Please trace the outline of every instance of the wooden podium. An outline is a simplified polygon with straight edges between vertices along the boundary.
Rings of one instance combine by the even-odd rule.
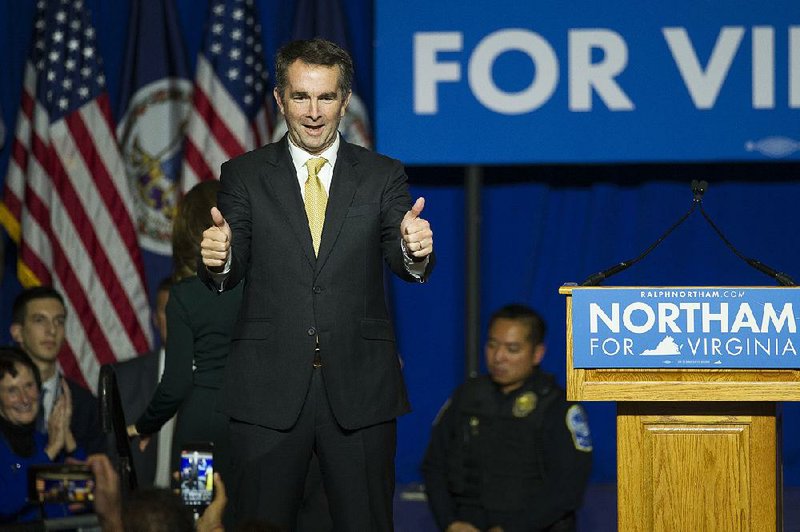
[[[567,328],[567,399],[578,401],[616,401],[617,405],[618,530],[625,532],[642,531],[679,532],[782,531],[782,473],[780,416],[777,401],[800,401],[800,370],[706,369],[575,369],[573,363],[573,293],[580,287],[564,286],[558,291],[566,296]]]

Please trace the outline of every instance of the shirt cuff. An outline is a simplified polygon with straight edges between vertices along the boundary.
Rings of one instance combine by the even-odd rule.
[[[430,256],[426,256],[423,261],[414,261],[409,252],[403,240],[401,238],[401,247],[403,254],[403,259],[405,268],[408,273],[421,282],[425,282],[423,276],[428,265]]]
[[[223,269],[221,272],[214,272],[208,269],[208,272],[211,278],[217,286],[220,293],[224,290],[224,284],[230,272],[232,260],[232,255],[233,254],[229,253],[227,260]]]

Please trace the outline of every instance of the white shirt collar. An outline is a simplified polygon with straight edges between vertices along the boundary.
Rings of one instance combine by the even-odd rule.
[[[305,166],[306,162],[311,158],[316,157],[324,157],[328,162],[323,168],[323,172],[330,164],[330,169],[335,167],[341,137],[337,130],[336,138],[333,143],[326,149],[322,153],[314,155],[295,145],[287,135],[290,154],[298,176],[304,176],[303,181],[307,176],[307,170]]]

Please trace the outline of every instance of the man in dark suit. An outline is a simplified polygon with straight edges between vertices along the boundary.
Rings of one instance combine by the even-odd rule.
[[[234,330],[220,409],[231,417],[230,431],[234,458],[234,476],[229,483],[237,519],[260,518],[288,528],[293,527],[311,452],[317,452],[336,530],[391,530],[397,417],[410,410],[384,295],[384,261],[396,275],[410,282],[423,282],[433,269],[433,234],[427,221],[420,217],[425,201],[420,197],[412,207],[403,166],[397,161],[344,142],[336,130],[350,99],[353,70],[349,55],[331,42],[316,39],[289,43],[277,53],[275,98],[289,128],[285,138],[223,164],[218,209],[211,209],[215,225],[203,232],[201,276],[216,289],[226,290],[245,280],[242,306]]]
[[[115,375],[126,424],[134,423],[145,410],[158,384],[164,365],[164,347],[167,336],[166,307],[169,297],[169,291],[172,284],[170,278],[166,278],[158,285],[153,315],[153,320],[161,340],[161,348],[157,350],[112,365]],[[133,463],[139,487],[149,487],[153,486],[170,487],[170,462],[172,451],[172,436],[174,421],[173,417],[147,445],[140,445],[138,436],[132,441],[131,450]]]
[[[98,402],[91,392],[64,376],[57,367],[57,357],[62,348],[65,336],[65,323],[67,316],[63,297],[54,287],[40,286],[23,290],[16,298],[13,304],[10,331],[12,337],[33,361],[40,371],[42,382],[42,403],[40,429],[46,431],[50,413],[60,393],[62,379],[68,383],[72,399],[72,412],[71,429],[78,445],[89,454],[106,452],[106,441],[100,425]]]

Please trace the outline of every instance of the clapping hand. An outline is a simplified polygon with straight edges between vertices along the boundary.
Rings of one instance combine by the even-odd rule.
[[[70,453],[76,449],[77,445],[70,428],[72,415],[72,403],[71,394],[66,379],[61,379],[60,385],[62,393],[56,401],[54,405],[48,421],[48,442],[45,448],[46,453],[53,461],[63,451]]]

